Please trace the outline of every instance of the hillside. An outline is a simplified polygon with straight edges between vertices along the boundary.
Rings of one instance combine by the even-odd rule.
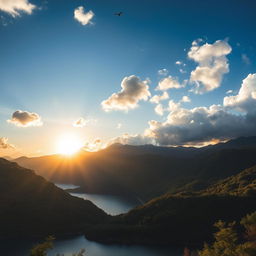
[[[239,221],[243,216],[256,210],[256,165],[236,175],[226,179],[199,192],[187,193],[189,192],[173,195],[169,193],[154,199],[141,206],[136,208],[125,214],[115,217],[113,221],[105,225],[99,227],[95,227],[86,233],[87,238],[107,243],[132,243],[155,244],[202,245],[202,241],[210,241],[214,232],[213,225],[217,220],[229,221]]]
[[[102,222],[108,217],[104,212],[89,201],[77,198],[70,195],[66,192],[58,188],[52,183],[37,175],[32,171],[21,167],[4,159],[0,158],[0,228],[0,237],[29,236],[29,237],[42,235],[71,233],[76,232],[80,232],[85,229],[89,225]]]
[[[102,193],[125,194],[138,197],[144,200],[148,200],[165,193],[169,191],[173,193],[180,191],[187,190],[193,191],[203,189],[221,179],[226,178],[239,172],[256,164],[256,137],[245,137],[214,145],[201,148],[169,147],[159,147],[151,145],[135,146],[116,144],[111,146],[107,149],[92,153],[86,152],[81,152],[72,158],[57,155],[28,158],[23,157],[15,160],[19,164],[24,167],[34,169],[40,175],[52,181],[62,183],[69,183],[81,186],[74,192]]]
[[[204,191],[202,191],[206,194],[216,194],[225,195],[230,194],[228,195],[243,196],[256,196],[256,166],[247,169],[236,175],[234,175],[223,180],[209,187]]]

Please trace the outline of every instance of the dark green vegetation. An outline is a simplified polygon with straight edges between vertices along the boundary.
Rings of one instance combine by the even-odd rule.
[[[32,171],[21,167],[4,159],[0,158],[0,238],[19,236],[36,236],[52,234],[77,233],[86,230],[86,227],[95,223],[99,223],[105,220],[107,216],[104,212],[89,201],[77,198],[70,195],[66,192],[58,188],[52,183],[37,175]]]
[[[242,219],[241,224],[244,230],[241,231],[241,228],[237,229],[235,222],[227,224],[221,221],[215,223],[215,227],[219,230],[214,234],[214,241],[211,245],[205,244],[203,249],[199,252],[199,256],[256,256],[256,211],[255,213],[248,215]]]
[[[54,245],[53,244],[55,238],[51,236],[50,236],[46,238],[44,242],[38,244],[32,248],[30,252],[30,256],[47,256],[47,252],[52,249]],[[86,250],[82,249],[77,253],[73,253],[72,256],[85,256],[85,251]],[[58,254],[55,256],[64,256],[64,254]]]
[[[243,216],[256,210],[256,168],[255,166],[236,175],[215,184],[204,190],[193,192],[186,192],[174,194],[168,193],[152,200],[142,206],[136,208],[125,214],[116,217],[108,224],[89,230],[86,234],[87,238],[103,242],[110,243],[116,242],[119,243],[171,244],[196,245],[212,239],[213,225],[216,221],[221,220],[228,222],[240,220]]]
[[[57,155],[31,158],[24,157],[14,160],[22,166],[33,169],[40,175],[54,182],[74,184],[80,186],[75,192],[124,194],[137,197],[143,200],[148,200],[161,195],[167,192],[192,191],[204,189],[210,185],[222,179],[238,173],[244,169],[252,166],[256,164],[256,137],[236,139],[228,142],[202,148],[188,148],[178,147],[174,148],[158,147],[150,145],[140,146],[133,146],[116,144],[104,150],[95,153],[81,152],[73,158],[69,158]]]

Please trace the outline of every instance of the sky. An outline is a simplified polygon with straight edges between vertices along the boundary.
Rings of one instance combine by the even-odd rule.
[[[252,0],[196,0],[192,1],[178,0],[143,0],[137,1],[103,0],[0,0],[0,155],[26,155],[31,156],[58,153],[59,142],[71,137],[88,150],[96,150],[112,143],[135,144],[152,144],[164,146],[190,145],[201,146],[242,136],[256,135],[256,44],[255,21],[256,2]],[[114,14],[122,12],[120,16]]]

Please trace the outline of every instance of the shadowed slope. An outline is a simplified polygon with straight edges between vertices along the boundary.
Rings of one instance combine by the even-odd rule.
[[[256,210],[256,165],[234,176],[230,177],[211,186],[205,190],[197,192],[185,192],[173,195],[169,193],[150,201],[142,206],[136,208],[125,214],[116,217],[108,224],[93,228],[86,233],[87,238],[107,243],[127,243],[150,244],[154,243],[159,244],[178,244],[187,245],[200,244],[208,240],[212,239],[213,225],[218,220],[229,221],[239,221],[243,216]]]
[[[81,232],[89,225],[102,222],[108,217],[104,212],[89,201],[77,198],[70,195],[66,192],[58,188],[52,183],[37,175],[32,171],[21,167],[4,159],[0,158],[0,233],[0,237],[13,236],[19,236],[28,235],[26,236],[53,234],[56,233],[64,233]]]

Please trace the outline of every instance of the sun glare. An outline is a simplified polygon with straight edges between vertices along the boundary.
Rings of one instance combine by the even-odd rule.
[[[69,156],[74,154],[79,151],[82,147],[83,145],[80,139],[73,134],[65,134],[61,136],[60,136],[57,142],[57,153]]]

